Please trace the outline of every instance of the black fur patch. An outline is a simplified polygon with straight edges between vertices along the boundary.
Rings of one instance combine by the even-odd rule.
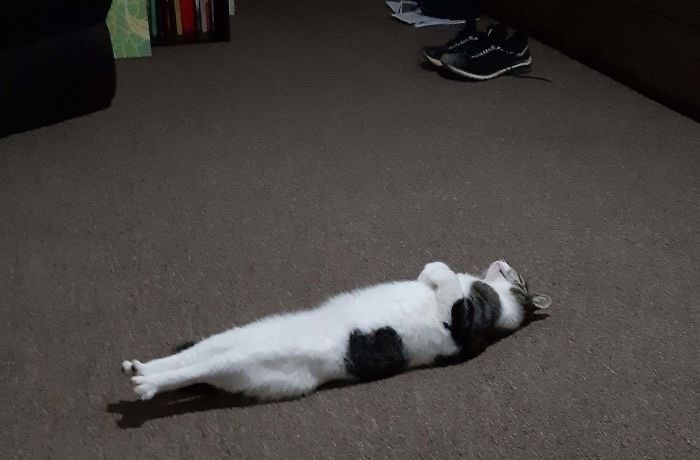
[[[402,340],[398,333],[391,327],[384,327],[368,333],[364,333],[356,329],[349,336],[347,353],[345,359],[346,369],[349,374],[362,381],[375,380],[388,377],[399,373],[407,367],[407,359]]]
[[[472,356],[480,352],[484,341],[492,331],[501,311],[500,298],[493,288],[482,282],[477,281],[472,284],[468,297],[459,300],[453,304],[451,312],[451,323],[449,327],[453,340],[461,347],[462,355]]]
[[[180,344],[173,348],[173,353],[178,353],[192,347],[193,346],[198,342],[194,341],[189,341],[184,343]]]

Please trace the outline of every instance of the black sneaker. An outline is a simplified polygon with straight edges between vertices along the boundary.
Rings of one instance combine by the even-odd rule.
[[[483,46],[479,49],[473,48],[469,50],[460,50],[454,53],[443,54],[441,61],[445,68],[451,72],[462,77],[477,80],[488,80],[504,74],[519,74],[529,72],[532,60],[529,52],[528,39],[526,35],[520,32],[516,32],[504,40],[492,40],[481,42]]]
[[[497,25],[490,25],[486,33],[477,31],[475,27],[465,27],[452,39],[445,44],[440,46],[425,47],[422,51],[423,56],[432,64],[437,67],[442,67],[441,59],[444,54],[451,53],[467,52],[471,49],[482,49],[476,44],[490,37],[494,38],[498,36],[500,40],[505,39],[506,30],[503,26]]]

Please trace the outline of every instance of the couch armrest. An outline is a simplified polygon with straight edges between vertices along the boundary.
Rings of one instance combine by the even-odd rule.
[[[39,40],[66,32],[82,29],[105,21],[108,12],[111,6],[112,0],[9,0],[2,3],[2,15],[10,20],[4,21],[0,30],[0,50]]]

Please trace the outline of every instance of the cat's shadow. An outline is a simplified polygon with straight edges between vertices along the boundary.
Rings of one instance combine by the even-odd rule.
[[[156,395],[151,401],[132,401],[122,400],[116,403],[109,403],[106,410],[113,414],[118,414],[122,416],[117,422],[117,426],[123,429],[136,428],[151,420],[170,417],[183,414],[238,407],[247,407],[257,405],[270,404],[239,394],[233,394],[205,384],[199,384],[188,387]],[[331,382],[320,387],[317,391],[322,391],[340,388],[356,384],[349,382]],[[537,314],[526,321],[520,330],[533,322],[548,318],[548,314]],[[512,334],[502,335],[489,339],[489,346]],[[455,361],[442,363],[442,365],[455,365]]]
[[[199,384],[193,386],[160,394],[148,401],[132,401],[122,400],[116,403],[112,403],[107,406],[107,411],[114,414],[120,414],[121,418],[117,421],[117,425],[124,429],[141,427],[146,421],[162,418],[166,418],[182,414],[198,412],[235,407],[244,407],[256,404],[256,402],[241,395],[228,393],[206,384]]]
[[[206,384],[197,384],[181,389],[162,393],[155,396],[152,400],[144,401],[138,400],[132,401],[122,400],[116,403],[110,403],[107,407],[107,412],[122,415],[117,424],[121,429],[137,428],[150,420],[170,417],[183,414],[238,407],[245,407],[276,403],[282,401],[262,401],[240,394],[233,394]],[[321,391],[348,386],[354,384],[349,382],[332,382],[322,386],[316,391]]]

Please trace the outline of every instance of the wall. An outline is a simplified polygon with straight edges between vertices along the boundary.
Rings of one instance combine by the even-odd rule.
[[[594,0],[588,1],[566,0],[483,0],[485,12],[529,33],[533,36],[598,69],[649,96],[700,121],[700,0],[666,0],[662,2],[650,0]]]

